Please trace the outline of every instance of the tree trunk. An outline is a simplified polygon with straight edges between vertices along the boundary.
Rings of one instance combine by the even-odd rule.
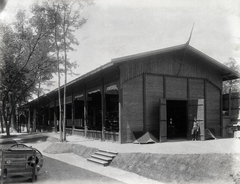
[[[1,133],[5,133],[4,129],[3,118],[2,113],[0,113],[0,117],[1,127]]]
[[[63,28],[63,33],[64,33],[63,37],[64,41],[64,64],[65,74],[64,89],[64,107],[63,122],[63,141],[66,141],[66,92],[67,76],[67,55],[66,40],[66,30],[67,32],[65,25],[66,27],[66,11],[64,10]]]
[[[41,128],[41,123],[39,118],[40,114],[39,109],[39,100],[40,94],[41,80],[41,75],[40,78],[38,85],[38,90],[37,97],[38,95],[37,102],[37,108],[36,115],[37,113],[36,124],[36,128],[40,131],[41,130],[40,126]]]
[[[60,73],[60,67],[59,54],[59,50],[57,55],[58,63],[58,93],[59,109],[59,126],[60,138],[60,142],[64,141],[63,140],[62,131],[62,113],[61,102],[61,98],[60,83],[61,78]]]
[[[11,122],[12,117],[11,119],[11,115],[9,115],[9,111],[7,108],[7,113],[8,115],[4,117],[5,124],[6,130],[7,137],[8,136],[10,136],[10,132]]]
[[[64,108],[63,123],[63,141],[66,141],[66,92],[67,76],[67,61],[66,46],[66,39],[64,34],[64,51],[65,57],[64,55],[65,61],[64,60],[65,64],[64,62],[65,68],[65,75],[64,90]]]
[[[5,99],[3,99],[2,111],[3,113],[3,118],[5,125],[7,137],[8,136],[10,135],[10,128],[9,124],[11,124],[10,120],[11,122],[11,117],[9,117],[9,107],[7,107]]]
[[[28,112],[28,117],[27,128],[27,132],[30,133],[30,129],[31,119],[31,113],[30,108]]]
[[[10,119],[5,121],[6,131],[7,136],[10,136],[10,132],[11,122],[11,118],[8,118]]]
[[[14,102],[12,102],[12,103],[11,107],[12,106],[11,110],[10,114],[11,112],[11,121],[12,129],[18,132],[18,129],[16,115],[16,107],[15,109],[16,106]]]
[[[60,142],[64,141],[63,140],[62,133],[62,115],[61,100],[60,82],[61,78],[60,71],[60,59],[59,55],[60,49],[58,45],[57,34],[58,30],[57,32],[58,26],[56,21],[57,19],[57,13],[55,13],[55,36],[54,34],[55,40],[55,44],[57,52],[58,69],[58,93],[59,109],[59,126],[60,138]],[[58,4],[56,12],[58,12],[59,8],[59,6]]]

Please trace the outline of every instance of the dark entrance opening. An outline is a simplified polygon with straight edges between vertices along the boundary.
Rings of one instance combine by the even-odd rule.
[[[89,92],[87,97],[88,101],[88,119],[87,124],[88,130],[96,130],[101,131],[102,129],[102,107],[101,94],[100,90],[97,90]]]
[[[75,122],[74,124],[75,128],[80,129],[84,129],[84,97],[85,96],[82,95],[78,96],[76,99],[75,97],[74,104],[75,108],[74,108],[75,110],[75,114],[74,112],[75,117],[74,118]]]
[[[167,100],[167,139],[187,139],[188,124],[187,117],[187,101],[173,100]]]
[[[106,88],[105,97],[106,108],[105,124],[105,130],[111,132],[119,132],[119,111],[118,107],[119,103],[119,98],[117,85],[111,85]]]

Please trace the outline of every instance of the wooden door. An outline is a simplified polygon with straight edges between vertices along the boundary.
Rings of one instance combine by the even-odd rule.
[[[204,99],[199,99],[195,100],[189,100],[188,103],[188,122],[189,120],[188,127],[188,136],[190,139],[192,127],[193,125],[194,117],[196,117],[197,121],[198,122],[200,127],[200,131],[199,136],[200,136],[200,140],[205,140],[205,128],[204,111]]]
[[[160,99],[159,108],[159,129],[160,127],[159,132],[159,142],[165,142],[167,139],[167,112],[166,103],[166,99]]]

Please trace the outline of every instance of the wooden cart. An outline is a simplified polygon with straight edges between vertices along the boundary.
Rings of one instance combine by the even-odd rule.
[[[37,180],[38,171],[41,169],[43,162],[42,154],[36,149],[27,146],[23,144],[17,144],[12,146],[11,147],[11,148],[2,150],[2,154],[1,173],[1,184],[5,183],[6,182],[20,182],[27,181],[31,180],[33,182]]]

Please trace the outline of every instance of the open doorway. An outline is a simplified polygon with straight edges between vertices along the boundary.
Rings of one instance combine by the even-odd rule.
[[[118,107],[119,103],[119,97],[117,85],[111,85],[106,88],[105,97],[106,108],[105,125],[105,130],[111,132],[119,132],[119,111]]]
[[[167,100],[167,139],[187,139],[188,124],[187,115],[187,101],[179,100]]]
[[[88,103],[88,119],[87,124],[88,130],[95,130],[102,131],[102,108],[101,91],[99,89],[92,91],[88,92],[88,97],[87,95]]]
[[[77,96],[79,97],[75,97],[74,103],[74,107],[75,111],[74,116],[75,123],[74,124],[75,128],[80,129],[84,129],[84,96],[82,95]]]

